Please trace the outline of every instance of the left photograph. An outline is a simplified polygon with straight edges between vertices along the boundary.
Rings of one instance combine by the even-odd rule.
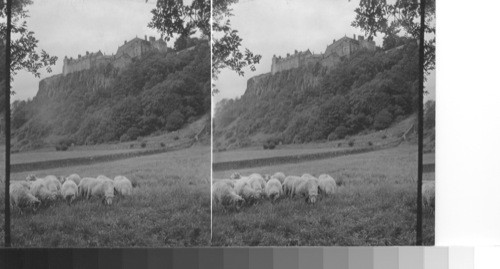
[[[210,1],[123,0],[50,0],[46,1],[14,1],[12,12],[11,85],[11,141],[10,190],[5,190],[2,176],[0,213],[4,218],[4,196],[7,191],[10,196],[11,246],[16,247],[156,247],[205,246],[210,245],[210,163],[211,63],[209,37]]]

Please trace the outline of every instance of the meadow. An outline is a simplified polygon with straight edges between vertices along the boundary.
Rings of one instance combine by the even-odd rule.
[[[238,211],[230,211],[214,210],[213,215],[213,231],[212,244],[219,246],[317,246],[338,245],[347,246],[370,245],[415,245],[417,170],[417,149],[415,145],[403,144],[395,148],[322,160],[292,164],[216,172],[213,175],[214,180],[228,177],[236,171],[245,176],[252,173],[271,174],[280,171],[288,175],[300,175],[308,173],[318,176],[323,173],[329,174],[341,183],[337,193],[329,197],[321,197],[315,205],[306,204],[303,199],[284,198],[274,203],[264,200],[252,206],[246,206]],[[429,210],[424,210],[424,244],[434,245],[434,214]],[[424,179],[432,179],[434,174],[424,174]]]
[[[15,208],[11,214],[12,245],[16,247],[139,247],[200,246],[208,245],[210,241],[210,146],[194,146],[190,148],[166,153],[84,166],[77,166],[38,171],[15,173],[11,175],[11,180],[24,180],[28,174],[34,173],[38,176],[53,175],[68,175],[75,172],[83,177],[95,177],[101,174],[111,177],[122,174],[137,184],[131,196],[116,198],[111,206],[105,206],[98,200],[93,199],[87,200],[80,198],[70,205],[62,201],[58,201],[35,212],[26,212],[22,214]],[[5,189],[2,184],[0,191],[2,198],[0,202],[0,212],[3,220],[4,208],[3,194]],[[0,241],[3,242],[3,224],[0,230]]]

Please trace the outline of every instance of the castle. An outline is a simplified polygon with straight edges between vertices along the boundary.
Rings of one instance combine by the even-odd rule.
[[[358,36],[357,40],[355,34],[352,39],[346,36],[338,40],[333,39],[333,43],[327,46],[324,54],[313,54],[309,49],[304,52],[298,52],[296,49],[294,55],[287,54],[285,58],[273,56],[272,61],[271,72],[273,75],[278,72],[312,64],[320,63],[322,65],[328,67],[335,67],[340,61],[342,57],[348,57],[357,50],[364,49],[372,51],[376,50],[376,45],[372,38],[369,38],[365,40],[363,36]]]
[[[137,37],[129,41],[124,41],[124,45],[119,46],[115,55],[105,55],[100,51],[93,53],[86,52],[84,56],[79,55],[76,59],[65,57],[63,63],[63,75],[66,75],[70,73],[93,68],[102,64],[111,64],[116,68],[122,68],[129,64],[132,60],[132,58],[140,57],[148,52],[155,50],[166,52],[168,48],[166,42],[162,39],[156,40],[156,37],[149,37],[145,36],[144,40]]]

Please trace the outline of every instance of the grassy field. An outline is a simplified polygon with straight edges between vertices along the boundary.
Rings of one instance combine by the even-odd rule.
[[[224,212],[220,210],[213,212],[213,236],[212,241],[214,245],[233,246],[251,245],[282,246],[298,245],[302,246],[351,245],[415,245],[416,208],[417,146],[403,144],[396,148],[317,161],[241,170],[237,171],[244,175],[254,172],[269,174],[280,171],[288,175],[300,175],[306,173],[317,175],[327,173],[343,183],[336,195],[329,197],[323,197],[314,205],[308,205],[301,199],[294,200],[286,198],[274,203],[263,201],[256,205],[244,208],[237,212]],[[425,245],[434,245],[434,215],[429,211],[425,211],[424,227]],[[235,170],[214,173],[213,178],[228,178]],[[433,174],[427,174],[425,178],[431,178]]]
[[[41,208],[35,213],[26,213],[22,215],[16,210],[12,213],[12,245],[18,247],[123,247],[146,246],[150,247],[171,246],[197,246],[208,245],[210,241],[210,187],[209,183],[210,173],[210,146],[196,146],[184,150],[86,166],[81,166],[44,170],[35,174],[42,176],[50,174],[57,175],[67,175],[71,173],[77,173],[82,176],[95,177],[101,173],[110,177],[121,174],[138,183],[131,196],[117,199],[112,206],[105,206],[96,200],[78,200],[70,206],[60,201],[46,208]],[[12,180],[23,180],[28,173],[12,173]],[[3,197],[4,189],[1,185],[0,190],[2,196],[0,213],[3,219],[4,208]],[[4,242],[3,224],[0,230],[0,242]]]

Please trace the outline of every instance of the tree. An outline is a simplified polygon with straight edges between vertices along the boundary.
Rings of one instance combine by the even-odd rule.
[[[156,8],[152,11],[153,15],[153,20],[147,25],[151,28],[157,29],[168,41],[175,33],[184,36],[189,36],[200,30],[204,37],[212,36],[212,77],[215,81],[223,68],[228,68],[236,72],[243,77],[244,73],[243,69],[249,67],[253,72],[255,69],[255,64],[259,63],[261,56],[253,54],[250,50],[246,49],[242,52],[241,45],[242,40],[238,35],[238,31],[232,28],[230,22],[229,17],[233,16],[230,6],[238,2],[238,0],[212,0],[213,20],[212,25],[210,25],[210,1],[206,0],[195,0],[189,5],[184,5],[182,0],[157,0]],[[215,94],[219,91],[215,87],[211,93]],[[211,36],[211,29],[213,32]]]
[[[359,28],[363,31],[370,37],[380,34],[384,35],[384,42],[389,44],[396,42],[396,36],[402,35],[411,38],[415,40],[419,40],[420,32],[420,0],[397,0],[392,4],[388,4],[386,0],[360,0],[359,7],[355,9],[356,16],[354,21],[352,22],[352,26]],[[424,31],[426,35],[434,36],[424,42],[424,69],[427,74],[435,68],[435,8],[435,0],[422,0],[426,2]]]
[[[16,37],[11,40],[11,64],[10,68],[11,76],[11,80],[18,71],[25,70],[33,74],[37,77],[40,77],[40,69],[45,68],[47,72],[51,72],[51,66],[55,64],[57,60],[57,56],[50,56],[45,50],[37,51],[38,41],[35,37],[33,31],[29,31],[26,20],[28,17],[28,11],[24,8],[28,5],[32,4],[32,0],[17,0],[12,2],[12,17],[11,38]],[[7,28],[6,22],[0,22],[0,40],[6,40]],[[0,0],[0,18],[2,19],[6,18],[6,0]]]

